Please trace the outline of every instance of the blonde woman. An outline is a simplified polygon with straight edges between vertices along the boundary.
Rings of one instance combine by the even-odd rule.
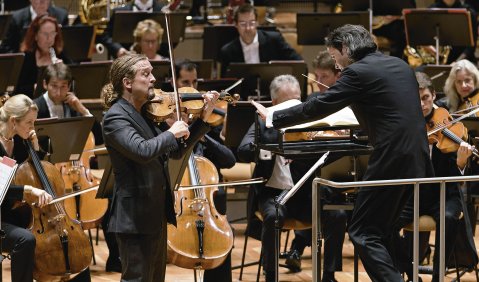
[[[477,103],[472,104],[472,100],[477,100],[479,97],[475,97],[478,92],[479,84],[479,71],[474,64],[469,61],[464,59],[453,64],[449,75],[445,83],[444,92],[447,98],[447,106],[450,112],[455,112],[462,107],[468,108],[476,105]]]
[[[138,23],[133,33],[134,39],[134,43],[130,50],[138,54],[143,54],[150,60],[167,60],[167,58],[163,57],[157,53],[159,49],[161,42],[163,31],[162,27],[156,21],[149,19],[142,21]]]

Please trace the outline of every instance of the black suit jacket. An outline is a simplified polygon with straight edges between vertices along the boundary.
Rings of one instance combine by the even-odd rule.
[[[30,5],[12,13],[12,18],[5,38],[0,46],[0,53],[12,53],[19,52],[20,46],[24,33],[24,29],[29,27],[31,22],[31,18]],[[57,7],[51,6],[47,10],[49,15],[57,19],[58,23],[64,26],[68,26],[68,13],[65,9]]]
[[[103,121],[103,128],[105,144],[110,156],[115,178],[114,192],[109,227],[109,232],[124,233],[154,234],[160,231],[162,218],[165,216],[170,223],[176,223],[175,213],[173,207],[173,197],[168,178],[167,161],[172,153],[178,158],[185,152],[211,128],[199,118],[190,128],[191,135],[186,141],[188,146],[183,148],[179,146],[173,134],[167,131],[163,132],[140,114],[134,108],[129,102],[121,98],[106,112]]]
[[[363,180],[374,180],[425,177],[434,175],[429,155],[429,150],[425,127],[425,122],[421,109],[418,94],[418,85],[412,69],[401,59],[374,52],[345,68],[339,80],[323,94],[297,106],[288,109],[275,112],[273,116],[273,124],[275,128],[280,128],[290,125],[319,119],[350,105],[360,124],[367,134],[374,150],[370,157],[368,167]]]
[[[272,60],[303,60],[301,56],[286,42],[281,33],[273,31],[269,31],[257,30],[258,36],[260,62],[268,62]],[[244,56],[239,37],[221,47],[220,56],[221,67],[222,71],[221,73],[223,77],[230,63],[237,62],[245,62]]]
[[[133,3],[129,3],[124,6],[113,9],[113,11],[109,22],[107,28],[103,34],[99,39],[100,43],[102,43],[108,49],[109,55],[116,58],[116,54],[122,47],[127,49],[131,46],[123,46],[119,43],[113,41],[112,37],[116,11],[133,11]],[[155,0],[153,2],[153,12],[159,12],[164,6],[164,4],[159,3]],[[161,52],[163,55],[164,44],[163,42],[160,47]],[[131,34],[132,39],[134,34]],[[169,54],[167,52],[166,56]]]

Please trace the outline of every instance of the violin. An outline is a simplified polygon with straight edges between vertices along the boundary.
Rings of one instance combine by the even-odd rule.
[[[92,175],[89,164],[91,158],[95,155],[94,151],[95,142],[93,134],[90,132],[82,154],[79,160],[63,163],[58,163],[54,165],[59,169],[65,184],[67,192],[74,192],[89,188],[99,184],[99,180]],[[64,201],[65,210],[69,217],[80,221],[84,230],[95,228],[99,225],[108,207],[108,199],[96,199],[96,191],[92,191]]]
[[[478,107],[479,107],[479,94],[478,96],[479,89],[475,89],[464,101],[458,108],[458,111],[455,113],[463,113],[474,109]],[[479,117],[479,112],[474,115],[477,117]]]
[[[176,108],[175,94],[171,92],[165,92],[160,89],[155,89],[155,96],[146,106],[146,116],[156,122],[162,122],[169,118],[173,118],[176,114],[175,106]],[[180,102],[180,111],[189,114],[198,115],[202,112],[204,105],[204,99],[201,93],[192,87],[183,87],[178,89],[181,101]],[[239,100],[239,95],[235,93],[232,97],[228,92],[222,92],[218,99],[226,101],[229,103],[234,103]]]
[[[68,280],[71,274],[79,273],[88,267],[92,259],[92,250],[89,239],[83,230],[79,221],[72,219],[67,215],[62,202],[58,202],[41,208],[31,206],[31,212],[28,216],[33,218],[28,228],[35,237],[36,241],[34,261],[34,271],[33,275],[36,281]],[[41,161],[34,150],[30,141],[27,141],[30,158],[18,167],[13,183],[17,185],[30,185],[34,187],[42,188],[47,192],[54,197],[64,194],[64,183],[59,171],[53,164],[45,161]]]
[[[220,214],[216,209],[214,204],[213,197],[218,188],[214,184],[218,184],[219,176],[216,168],[212,162],[203,157],[191,154],[188,163],[187,169],[184,174],[181,182],[181,186],[212,184],[206,188],[197,188],[186,190],[180,190],[175,192],[175,208],[176,212],[177,226],[168,225],[168,238],[167,242],[168,250],[168,261],[180,267],[191,269],[201,268],[205,270],[215,268],[222,264],[233,247],[233,233],[225,215]]]
[[[426,123],[426,128],[428,132],[428,140],[430,144],[436,144],[436,146],[441,152],[446,153],[456,152],[459,147],[461,142],[465,142],[468,138],[468,133],[467,129],[461,122],[457,122],[448,126],[441,130],[438,131],[434,129],[450,124],[453,119],[449,114],[447,110],[443,108],[434,109],[431,117]],[[479,152],[475,148],[472,153],[477,157],[479,157]]]

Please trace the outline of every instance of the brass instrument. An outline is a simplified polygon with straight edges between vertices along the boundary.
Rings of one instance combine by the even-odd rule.
[[[129,1],[125,0],[81,0],[79,3],[80,7],[79,11],[79,15],[82,23],[94,26],[96,34],[102,34],[106,28],[110,17],[110,11],[117,7],[123,6]]]
[[[431,48],[431,46],[419,46],[415,49],[408,45],[404,50],[404,55],[407,56],[408,61],[409,65],[413,67],[417,67],[424,64],[436,64],[436,56],[434,48]],[[447,64],[448,57],[451,50],[451,46],[440,46],[439,51],[439,64],[443,65]]]

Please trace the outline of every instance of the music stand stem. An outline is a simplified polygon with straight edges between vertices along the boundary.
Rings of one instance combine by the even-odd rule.
[[[436,25],[436,36],[434,37],[436,48],[436,65],[439,65],[439,45],[440,47],[439,40],[439,29],[440,29],[439,25]]]

